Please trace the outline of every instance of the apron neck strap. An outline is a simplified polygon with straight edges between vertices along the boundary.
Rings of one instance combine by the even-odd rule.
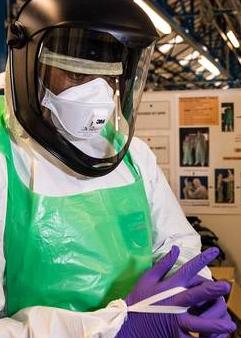
[[[123,147],[124,147],[125,143],[125,136],[121,133],[114,130],[113,126],[109,121],[104,128],[101,133],[101,135],[109,141],[117,152],[120,152]],[[133,176],[135,180],[139,178],[140,174],[138,170],[134,164],[131,156],[129,150],[128,150],[123,159],[124,162],[130,171]]]

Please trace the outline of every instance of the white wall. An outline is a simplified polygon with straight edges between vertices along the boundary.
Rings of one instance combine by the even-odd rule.
[[[236,268],[236,276],[239,283],[241,284],[241,215],[202,215],[197,216],[202,220],[202,224],[213,230],[215,234],[219,237],[219,242],[218,242],[223,249],[227,255],[227,264],[234,264]]]

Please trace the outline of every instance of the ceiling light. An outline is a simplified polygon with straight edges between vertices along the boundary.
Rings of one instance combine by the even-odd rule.
[[[160,46],[158,46],[158,50],[162,53],[165,54],[169,52],[172,47],[172,45],[168,43]]]
[[[179,35],[176,36],[176,37],[170,40],[166,43],[162,45],[157,47],[160,52],[164,54],[168,53],[169,52],[171,48],[175,46],[175,44],[179,44],[179,43],[183,42],[183,38]]]
[[[185,59],[183,59],[179,61],[179,64],[182,66],[186,66],[189,62],[189,60]]]
[[[142,0],[134,0],[134,2],[142,8],[150,18],[155,26],[157,30],[158,30],[164,34],[170,34],[172,30],[170,25],[155,11],[145,2]]]
[[[220,34],[224,41],[227,41],[227,37],[224,32],[221,31]]]
[[[173,39],[171,41],[173,40],[175,44],[176,43],[179,44],[177,43],[182,43],[184,40],[182,36],[178,35]]]
[[[216,75],[212,73],[210,74],[206,77],[206,80],[211,80],[216,77]]]
[[[228,47],[232,50],[234,49],[234,47],[230,41],[228,39],[226,42]]]
[[[188,65],[187,64],[191,61],[197,59],[200,54],[198,51],[195,51],[189,54],[184,57],[182,58],[184,59],[179,60],[179,64],[182,66]]]
[[[189,61],[194,60],[201,54],[197,51],[195,51],[185,56],[184,59]]]
[[[208,71],[216,76],[220,74],[220,70],[210,61],[205,57],[203,56],[202,55],[198,61],[200,64],[208,70],[210,70]]]
[[[195,70],[196,73],[200,73],[204,71],[205,69],[205,67],[201,66],[199,67]]]
[[[235,48],[239,48],[240,46],[239,42],[237,38],[231,29],[229,32],[228,30],[227,36],[229,40],[230,40],[232,44]]]
[[[192,60],[197,58],[198,56],[199,58],[200,53],[198,51],[194,51],[192,54],[192,59],[191,57]]]

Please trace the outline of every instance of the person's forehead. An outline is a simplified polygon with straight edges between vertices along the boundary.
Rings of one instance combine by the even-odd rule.
[[[51,71],[59,72],[60,73],[64,76],[70,77],[75,76],[77,78],[95,78],[99,77],[108,79],[112,79],[115,80],[116,78],[116,76],[111,75],[93,74],[88,74],[77,72],[71,72],[67,70],[65,70],[55,67],[52,66],[50,67]]]

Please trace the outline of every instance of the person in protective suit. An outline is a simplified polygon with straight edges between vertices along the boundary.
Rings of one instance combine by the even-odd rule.
[[[224,127],[224,132],[232,132],[233,130],[233,111],[231,107],[229,106],[224,109],[223,119]]]
[[[188,165],[192,166],[193,164],[193,147],[192,140],[190,136],[191,135],[185,135],[182,145],[183,153],[182,165]]]
[[[133,137],[136,113],[147,75],[148,68],[155,42],[158,36],[150,20],[134,2],[126,0],[45,0],[28,0],[23,6],[16,21],[11,25],[8,37],[10,53],[6,74],[5,101],[1,96],[0,153],[0,218],[1,234],[0,271],[2,280],[0,299],[5,318],[0,320],[0,337],[36,338],[109,337],[172,337],[178,333],[188,335],[189,330],[222,335],[236,328],[228,316],[222,296],[230,290],[226,283],[211,281],[209,269],[203,269],[218,253],[213,249],[194,258],[200,251],[200,239],[187,221],[156,162],[154,155],[144,143]],[[212,300],[212,305],[198,317],[187,310]],[[181,268],[170,277],[165,277],[174,265]],[[212,315],[213,321],[206,320]],[[202,275],[196,275],[201,269]],[[157,307],[151,304],[159,302]]]
[[[206,142],[205,136],[202,132],[198,130],[195,139],[195,165],[197,165],[201,164],[201,166],[205,166],[206,160],[207,140]]]

